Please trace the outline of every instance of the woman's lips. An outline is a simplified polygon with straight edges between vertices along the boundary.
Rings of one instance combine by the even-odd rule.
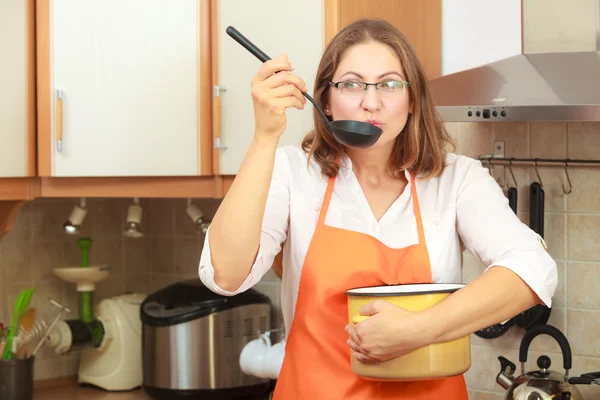
[[[366,122],[373,125],[380,127],[384,126],[382,125],[384,124],[380,121],[376,120],[367,120]]]

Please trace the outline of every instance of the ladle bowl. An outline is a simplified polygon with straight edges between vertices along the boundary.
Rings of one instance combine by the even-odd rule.
[[[375,144],[383,132],[383,130],[377,126],[366,122],[351,120],[342,120],[330,121],[312,97],[306,92],[301,93],[310,101],[321,116],[324,121],[336,140],[343,145],[351,148],[360,149],[367,148]],[[263,63],[271,59],[261,50],[237,30],[233,26],[226,27],[226,33],[235,40]]]

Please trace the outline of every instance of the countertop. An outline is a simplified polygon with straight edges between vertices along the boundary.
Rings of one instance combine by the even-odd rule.
[[[34,400],[63,400],[67,399],[72,400],[136,400],[140,399],[147,400],[151,398],[140,389],[124,392],[110,392],[99,389],[73,385],[69,385],[71,386],[40,389],[34,389]]]
[[[65,378],[59,378],[40,382],[40,381],[34,383],[34,400],[151,400],[151,398],[140,388],[129,391],[121,392],[112,392],[87,385],[78,385],[75,377],[67,377]]]

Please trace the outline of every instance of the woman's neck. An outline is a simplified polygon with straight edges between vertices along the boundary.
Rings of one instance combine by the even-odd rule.
[[[346,153],[352,162],[352,169],[359,181],[366,182],[374,185],[388,179],[393,178],[393,176],[389,168],[389,161],[393,147],[394,146],[387,146],[385,147],[381,147],[357,150],[353,149],[347,149]]]

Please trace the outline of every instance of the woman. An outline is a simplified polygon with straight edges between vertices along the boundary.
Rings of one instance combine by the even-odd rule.
[[[544,249],[542,239],[517,219],[498,185],[478,161],[443,151],[450,140],[436,114],[422,67],[412,47],[401,33],[385,21],[363,20],[351,24],[336,35],[325,50],[317,73],[315,98],[332,120],[361,120],[380,126],[384,133],[374,146],[361,150],[345,148],[335,141],[315,111],[315,129],[303,140],[302,149],[293,147],[277,148],[278,140],[286,128],[286,108],[304,109],[306,87],[284,55],[263,64],[251,83],[256,125],[253,140],[237,176],[213,220],[207,236],[198,271],[204,284],[219,294],[232,295],[249,289],[267,272],[284,242],[282,309],[288,334],[285,359],[274,394],[277,400],[300,399],[355,400],[378,399],[468,399],[463,376],[425,382],[385,383],[364,380],[352,373],[349,354],[365,363],[375,363],[400,356],[425,345],[452,340],[509,318],[540,302],[550,306],[557,282],[556,265]],[[439,304],[423,312],[410,312],[381,300],[363,307],[360,314],[372,316],[353,327],[347,325],[346,290],[355,287],[394,284],[437,282],[452,283],[461,281],[461,254],[465,247],[490,267],[481,276]]]

